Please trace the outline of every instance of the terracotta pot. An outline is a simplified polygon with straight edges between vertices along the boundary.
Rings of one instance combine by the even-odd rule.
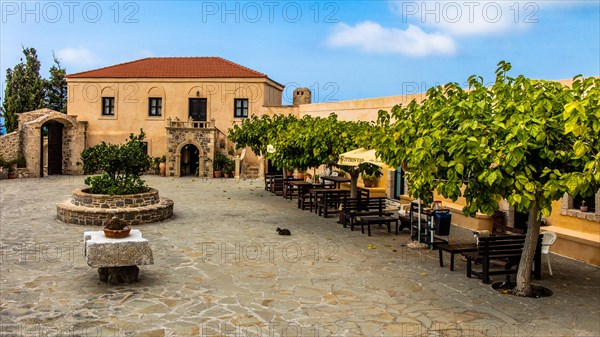
[[[580,206],[580,211],[583,212],[588,212],[589,208],[588,210],[588,206]]]
[[[130,235],[131,228],[127,227],[127,229],[116,230],[112,230],[108,229],[105,227],[103,230],[106,237],[111,238],[124,238]]]
[[[214,177],[216,178],[220,178],[222,174],[222,172],[220,171],[214,171]]]
[[[229,178],[230,175],[229,172],[225,171],[224,173],[223,171],[223,175],[225,178]]]
[[[166,174],[166,163],[164,162],[160,162],[159,164],[159,168],[160,174],[161,176],[165,176]]]
[[[363,179],[364,186],[367,187],[373,187],[375,183],[375,179]]]
[[[298,172],[297,175],[297,177],[295,178],[300,179],[304,179],[305,176],[303,172]]]

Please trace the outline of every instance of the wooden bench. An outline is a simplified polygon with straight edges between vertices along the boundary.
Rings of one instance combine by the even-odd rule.
[[[449,252],[451,257],[450,262],[450,270],[453,271],[454,269],[454,254],[461,254],[469,252],[474,252],[478,251],[478,247],[476,243],[472,243],[444,243],[436,244],[434,248],[437,248],[439,252],[439,259],[440,267],[444,267],[443,256],[443,251]]]
[[[270,186],[271,192],[276,195],[283,195],[284,191],[284,180],[283,176],[274,176],[272,182]]]
[[[390,211],[386,211],[386,198],[382,197],[378,197],[374,198],[347,198],[343,201],[342,208],[343,216],[339,217],[344,226],[350,225],[351,230],[354,230],[355,218],[360,218],[361,231],[364,235],[364,227],[367,226],[368,234],[371,237],[371,225],[377,224],[380,225],[385,224],[388,228],[388,232],[391,232],[391,224],[395,223],[395,233],[398,234],[398,226],[399,222],[397,217],[392,216],[394,213]]]
[[[353,231],[354,227],[354,219],[358,216],[367,216],[371,215],[386,216],[391,216],[394,212],[384,211],[386,205],[385,198],[381,197],[375,198],[366,198],[362,196],[355,198],[346,197],[342,200],[342,204],[339,221],[345,228],[349,225]]]
[[[324,189],[320,194],[316,195],[315,206],[316,204],[316,211],[318,215],[327,218],[330,213],[335,213],[339,212],[339,206],[342,201],[344,197],[348,196],[350,192],[349,190],[333,189]]]
[[[364,226],[366,225],[368,229],[368,236],[371,236],[371,231],[370,226],[373,224],[386,224],[388,229],[388,233],[391,232],[391,224],[394,223],[395,225],[395,234],[398,235],[398,223],[399,219],[395,217],[391,216],[360,216],[361,231],[364,235]]]
[[[516,274],[517,270],[511,267],[518,266],[522,253],[525,241],[525,235],[502,235],[500,236],[480,237],[477,251],[462,253],[467,259],[467,277],[474,275],[482,279],[482,283],[490,283],[490,275],[505,275]],[[541,236],[538,242],[534,259],[534,276],[537,280],[541,278]],[[507,263],[500,269],[492,269],[491,264],[492,260],[503,260]],[[481,271],[473,271],[473,262],[481,264]]]

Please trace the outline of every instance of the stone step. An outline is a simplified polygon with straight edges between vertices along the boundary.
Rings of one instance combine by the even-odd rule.
[[[250,179],[254,179],[258,178],[259,168],[255,166],[249,166],[251,167],[246,167],[242,174],[241,173],[242,178]]]

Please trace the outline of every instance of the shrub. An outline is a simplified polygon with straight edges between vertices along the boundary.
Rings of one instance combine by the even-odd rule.
[[[125,144],[120,145],[110,144],[103,142],[95,146],[85,149],[82,153],[82,157],[84,173],[88,174],[101,173],[100,175],[86,178],[84,183],[90,187],[88,192],[96,194],[106,194],[117,195],[141,193],[148,191],[148,188],[140,176],[149,169],[151,162],[151,157],[145,152],[142,141],[146,135],[141,129],[138,137],[131,133],[128,140]]]
[[[222,152],[218,150],[215,153],[213,163],[213,170],[216,171],[222,171],[226,169],[229,164],[230,159]]]

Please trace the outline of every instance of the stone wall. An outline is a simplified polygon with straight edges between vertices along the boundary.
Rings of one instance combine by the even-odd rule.
[[[84,206],[94,208],[118,208],[122,207],[129,208],[134,208],[147,206],[156,204],[160,202],[159,193],[157,189],[150,188],[149,192],[130,195],[111,195],[91,194],[79,189],[75,190],[73,193],[71,203],[77,206]]]
[[[85,193],[83,190],[78,189],[73,192],[72,198],[61,203],[57,204],[57,219],[63,222],[78,225],[91,225],[104,226],[114,215],[132,225],[137,225],[145,223],[159,222],[173,217],[173,201],[169,199],[159,197],[159,193],[155,188],[145,193],[126,195],[106,195]]]
[[[0,137],[0,155],[4,160],[9,161],[13,160],[17,158],[20,151],[20,140],[18,132],[15,131],[8,134],[4,135]]]

